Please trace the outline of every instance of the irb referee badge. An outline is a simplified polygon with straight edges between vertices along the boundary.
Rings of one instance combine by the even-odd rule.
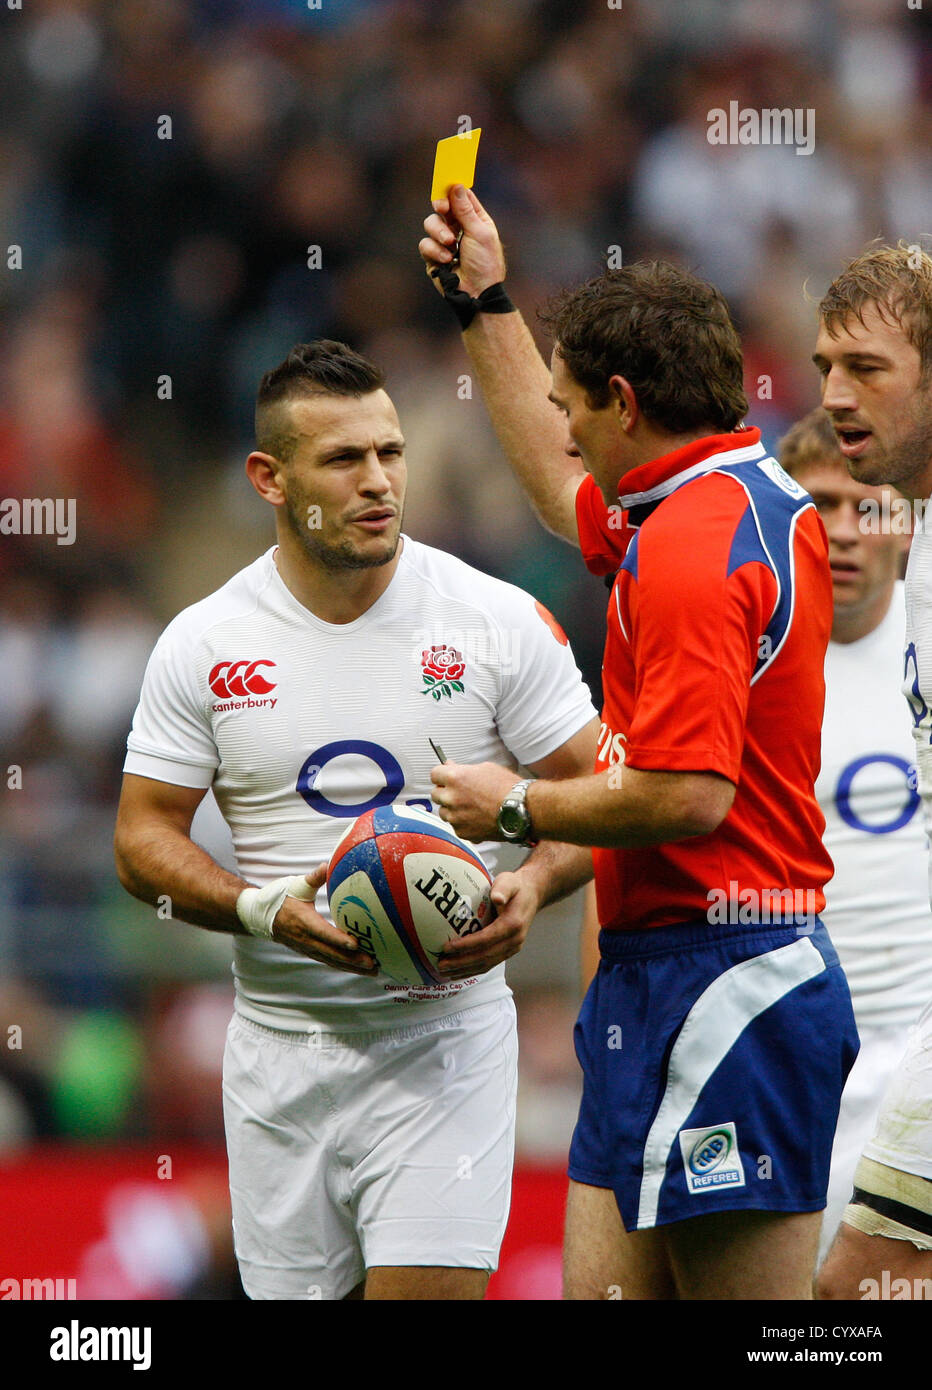
[[[718,1125],[679,1131],[679,1139],[689,1193],[695,1194],[725,1187],[745,1186],[745,1177],[738,1148],[734,1122],[728,1122]]]

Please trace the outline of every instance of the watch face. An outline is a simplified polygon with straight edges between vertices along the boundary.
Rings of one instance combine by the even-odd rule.
[[[507,834],[512,835],[522,833],[526,828],[526,817],[515,807],[506,806],[501,809],[499,816],[499,824],[502,831]]]

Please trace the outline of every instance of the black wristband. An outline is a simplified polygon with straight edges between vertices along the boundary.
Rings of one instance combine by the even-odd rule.
[[[478,312],[501,313],[515,312],[515,307],[508,297],[502,282],[492,285],[475,297],[460,289],[459,278],[450,266],[438,266],[430,273],[434,278],[438,279],[443,291],[443,297],[453,310],[463,330],[469,327]]]

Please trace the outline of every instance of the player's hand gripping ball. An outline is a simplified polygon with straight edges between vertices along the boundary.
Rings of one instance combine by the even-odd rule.
[[[327,889],[333,922],[351,934],[376,958],[383,973],[401,985],[420,986],[445,982],[437,970],[437,958],[448,939],[473,934],[496,916],[490,897],[492,878],[478,853],[437,816],[418,808],[387,806],[364,813],[345,831],[328,864]]]

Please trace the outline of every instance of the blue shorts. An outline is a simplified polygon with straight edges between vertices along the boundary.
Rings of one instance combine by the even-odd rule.
[[[842,1090],[859,1045],[847,982],[824,925],[819,921],[804,935],[796,926],[711,926],[705,921],[635,932],[601,932],[601,965],[585,998],[576,1028],[576,1050],[584,1075],[584,1093],[570,1154],[569,1175],[576,1182],[613,1189],[626,1230],[654,1227],[717,1211],[748,1209],[800,1212],[821,1210],[825,1205],[832,1145]]]

